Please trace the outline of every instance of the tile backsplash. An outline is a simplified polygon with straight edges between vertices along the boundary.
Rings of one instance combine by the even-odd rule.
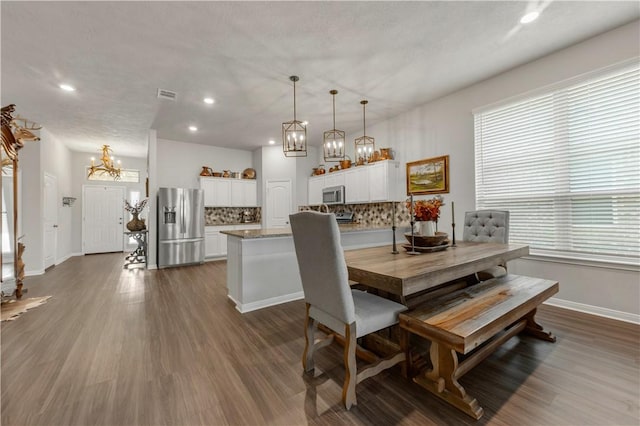
[[[243,212],[247,211],[250,212],[250,217],[252,218],[251,223],[260,223],[261,219],[261,207],[250,207],[246,208],[240,207],[205,207],[205,226],[225,225],[241,223],[241,220],[243,216]]]
[[[396,226],[409,226],[409,212],[404,202],[382,202],[380,203],[350,204],[346,205],[332,205],[328,206],[330,211],[334,213],[343,212],[354,212],[354,222],[368,226],[391,226],[395,203]],[[303,211],[308,210],[323,211],[321,206],[315,205],[313,206],[300,206],[298,210]]]

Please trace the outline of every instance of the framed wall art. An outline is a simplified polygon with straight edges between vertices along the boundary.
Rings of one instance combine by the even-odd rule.
[[[406,167],[406,177],[407,195],[419,195],[432,194],[449,193],[449,155],[421,160],[413,162],[407,162]]]

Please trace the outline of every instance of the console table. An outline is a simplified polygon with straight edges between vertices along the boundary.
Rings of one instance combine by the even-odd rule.
[[[144,230],[140,231],[130,231],[124,232],[124,234],[134,239],[137,243],[137,248],[132,252],[128,254],[125,258],[124,268],[128,268],[130,265],[143,264],[146,269],[147,265],[147,236],[148,230]]]

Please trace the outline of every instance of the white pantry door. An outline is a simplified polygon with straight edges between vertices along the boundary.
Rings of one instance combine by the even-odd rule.
[[[58,212],[57,177],[47,173],[44,173],[44,203],[43,207],[44,213],[43,223],[44,227],[44,268],[46,269],[54,265],[56,260],[56,255],[58,232]]]
[[[289,215],[291,212],[292,199],[291,180],[268,180],[266,186],[266,228],[273,228],[287,227],[289,224]]]
[[[124,187],[111,186],[100,186],[84,185],[83,190],[83,252],[86,254],[123,251],[123,226],[124,200],[125,196]]]

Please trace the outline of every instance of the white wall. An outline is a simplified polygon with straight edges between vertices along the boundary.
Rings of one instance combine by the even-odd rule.
[[[253,155],[251,151],[225,148],[161,139],[157,139],[157,159],[158,175],[157,187],[199,188],[199,175],[203,166],[211,167],[216,171],[228,170],[241,172],[245,169],[253,167]]]
[[[442,214],[442,223],[451,223],[450,201],[456,201],[456,234],[461,236],[464,211],[475,209],[474,160],[474,134],[472,110],[535,89],[636,57],[640,54],[640,20],[585,41],[471,86],[389,120],[372,126],[366,133],[380,140],[387,140],[397,153],[396,159],[403,162],[450,154],[450,193],[443,196],[447,205]],[[551,277],[560,281],[559,299],[631,314],[640,319],[640,273],[623,270],[596,268],[588,266],[557,264],[533,260],[521,260],[512,264],[510,272]]]

